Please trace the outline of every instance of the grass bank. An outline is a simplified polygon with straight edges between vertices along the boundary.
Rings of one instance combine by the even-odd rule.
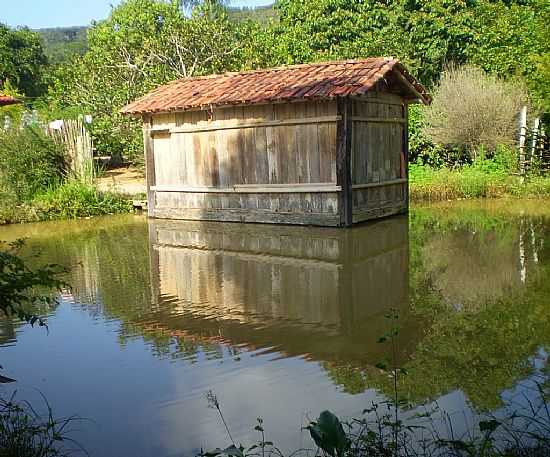
[[[409,168],[410,196],[412,201],[434,201],[479,198],[497,198],[506,197],[511,198],[550,199],[550,176],[529,176],[522,181],[520,177],[504,167],[495,160],[480,159],[472,164],[453,168],[444,167],[434,168],[428,165],[411,164]]]
[[[73,219],[112,214],[127,213],[132,211],[132,202],[119,194],[99,191],[92,185],[85,184],[75,181],[67,181],[59,185],[51,187],[35,195],[32,199],[22,202],[5,195],[0,198],[0,224],[22,223],[61,219]]]

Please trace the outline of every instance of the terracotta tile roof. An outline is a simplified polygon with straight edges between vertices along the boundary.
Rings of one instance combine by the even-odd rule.
[[[21,103],[21,101],[13,97],[0,93],[0,106],[12,105],[13,104]]]
[[[123,108],[121,114],[140,114],[158,112],[180,111],[224,105],[268,103],[277,101],[307,99],[324,99],[342,96],[363,94],[374,87],[376,83],[388,77],[390,73],[397,74],[399,83],[407,88],[410,98],[418,99],[425,103],[429,103],[431,98],[419,82],[395,59],[382,57],[356,60],[296,65],[271,69],[214,75],[177,80],[158,88]]]

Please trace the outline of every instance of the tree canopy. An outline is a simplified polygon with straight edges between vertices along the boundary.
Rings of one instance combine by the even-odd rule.
[[[39,35],[26,28],[12,29],[5,25],[0,23],[0,87],[8,81],[26,96],[35,97],[42,94],[44,90],[43,79],[43,74],[47,61]]]

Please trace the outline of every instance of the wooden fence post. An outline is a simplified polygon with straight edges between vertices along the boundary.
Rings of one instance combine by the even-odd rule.
[[[533,125],[531,142],[530,153],[530,168],[532,168],[539,138],[540,118],[536,117],[533,123]]]
[[[526,172],[525,165],[526,158],[525,153],[525,147],[527,128],[527,106],[523,106],[519,114],[518,122],[519,140],[519,168],[520,174],[523,178]]]

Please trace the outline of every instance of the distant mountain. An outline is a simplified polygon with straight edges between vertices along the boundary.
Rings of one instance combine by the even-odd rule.
[[[42,38],[45,52],[49,60],[53,64],[58,64],[66,60],[70,57],[75,54],[81,55],[85,53],[87,48],[87,27],[83,26],[75,27],[44,28],[36,30]]]
[[[245,7],[241,8],[235,7],[228,7],[230,17],[238,21],[243,21],[248,19],[262,23],[267,23],[270,19],[277,20],[278,18],[278,14],[273,5],[269,5],[265,6],[261,6],[254,8],[249,8]]]
[[[44,28],[36,30],[42,38],[45,52],[51,64],[57,64],[62,63],[75,54],[81,55],[85,53],[87,49],[87,26],[76,26],[74,27]],[[228,7],[230,17],[237,21],[243,21],[248,19],[262,23],[267,23],[270,19],[277,20],[278,16],[277,12],[272,5],[253,8],[244,8]]]

